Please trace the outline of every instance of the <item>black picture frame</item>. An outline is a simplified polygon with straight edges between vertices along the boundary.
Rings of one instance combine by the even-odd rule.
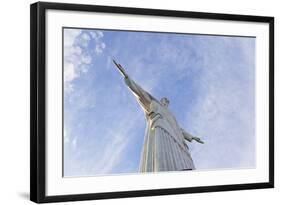
[[[148,196],[208,192],[253,189],[268,188],[274,188],[274,17],[225,14],[181,11],[151,9],[102,6],[76,4],[54,3],[40,2],[30,5],[30,200],[38,203],[70,201],[85,200],[91,200],[115,198]],[[130,191],[80,194],[66,195],[46,196],[46,164],[46,157],[45,153],[46,149],[46,128],[45,124],[46,110],[46,79],[45,81],[46,67],[45,51],[46,49],[45,41],[46,33],[46,9],[74,11],[131,14],[157,16],[163,16],[200,19],[206,19],[255,22],[265,23],[269,24],[269,117],[269,181],[261,183],[239,184],[234,184],[215,186],[210,186],[186,188],[178,188]]]

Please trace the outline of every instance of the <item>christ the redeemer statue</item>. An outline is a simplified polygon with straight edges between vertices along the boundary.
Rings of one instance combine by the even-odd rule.
[[[170,171],[193,170],[195,167],[191,157],[189,151],[186,141],[190,142],[194,140],[200,143],[204,143],[199,138],[193,136],[180,127],[172,113],[168,110],[169,101],[167,98],[163,98],[159,101],[149,93],[136,84],[127,74],[121,65],[112,60],[124,77],[125,82],[136,98],[144,112],[147,125],[145,135],[144,143],[142,151],[140,166],[140,172],[147,172]]]

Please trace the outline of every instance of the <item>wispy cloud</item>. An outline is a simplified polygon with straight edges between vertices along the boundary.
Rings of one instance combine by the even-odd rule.
[[[136,115],[129,113],[127,113],[127,114],[123,116],[123,121],[119,122],[117,126],[112,128],[109,124],[108,127],[108,138],[107,136],[108,142],[102,150],[103,153],[101,158],[96,161],[96,163],[92,169],[92,173],[101,174],[110,174],[115,167],[116,166],[126,158],[125,154],[125,150],[127,147],[131,139],[128,137],[134,132],[135,128],[139,122],[139,120],[143,120],[141,115],[136,116]],[[130,120],[129,124],[127,119],[131,119]]]
[[[195,134],[201,136],[206,143],[202,146],[192,145],[192,153],[195,163],[199,169],[231,168],[255,167],[255,127],[254,78],[255,62],[254,57],[255,45],[255,39],[240,38],[239,40],[235,39],[221,38],[219,44],[212,39],[201,45],[204,49],[201,50],[204,57],[204,69],[198,81],[197,93],[199,97],[193,109],[188,112],[186,116],[186,126]],[[236,56],[239,52],[239,57]]]
[[[65,92],[68,93],[74,90],[72,81],[78,78],[82,74],[87,73],[92,64],[93,59],[95,54],[101,54],[105,48],[105,44],[102,40],[103,34],[99,30],[98,32],[92,31],[89,32],[78,29],[64,29],[64,80]]]

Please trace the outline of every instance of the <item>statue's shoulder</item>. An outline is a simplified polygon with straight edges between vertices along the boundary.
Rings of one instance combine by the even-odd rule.
[[[151,111],[155,111],[158,110],[161,105],[157,100],[152,99],[151,103],[150,104],[150,109]]]
[[[155,105],[156,106],[163,106],[161,104],[157,99],[153,98],[151,102],[151,104]]]

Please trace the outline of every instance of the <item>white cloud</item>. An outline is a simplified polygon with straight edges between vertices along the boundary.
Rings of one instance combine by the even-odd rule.
[[[69,47],[73,46],[74,43],[77,36],[79,36],[81,34],[81,30],[77,29],[65,29],[64,32],[64,46],[66,47],[71,46]]]
[[[104,43],[100,42],[102,43],[97,44],[95,48],[96,53],[98,54],[102,53],[105,48],[106,47]]]
[[[67,60],[70,62],[74,62],[76,58],[71,59],[70,57],[73,56],[78,56],[82,54],[82,49],[78,46],[74,46],[74,44],[70,45],[69,47],[69,45],[65,45],[64,48],[64,56],[69,58]]]
[[[74,137],[71,142],[71,143],[73,150],[76,150],[77,148],[77,137]]]
[[[81,36],[80,41],[79,39],[80,46],[87,47],[91,39],[89,35],[87,33],[83,33]]]
[[[76,78],[78,76],[75,70],[75,68],[74,64],[70,63],[67,63],[67,61],[64,65],[64,82],[65,86],[64,88],[66,92],[71,92],[73,90],[73,86],[70,82]]]
[[[70,139],[69,141],[69,136],[67,132],[66,128],[64,128],[64,143],[69,143]]]
[[[104,36],[102,32],[100,31],[92,31],[90,32],[89,32],[92,38],[95,42],[96,43],[95,50],[96,54],[98,54],[102,53],[106,46],[105,43],[104,44],[101,40],[103,37]]]
[[[96,32],[94,31],[89,32],[78,29],[65,29],[64,32],[64,81],[65,93],[68,94],[72,92],[75,88],[73,81],[74,80],[80,77],[82,73],[87,73],[90,66],[91,66],[94,56],[93,54],[101,54],[107,45],[102,41],[103,33],[99,31]],[[94,46],[94,53],[89,52],[92,50],[88,47],[92,45]],[[90,41],[94,41],[93,45]]]
[[[64,143],[66,144],[70,144],[73,151],[76,151],[77,147],[77,137],[74,137],[70,135],[72,134],[68,132],[66,128],[64,128]]]
[[[97,41],[104,36],[102,32],[100,31],[91,31],[89,32],[93,39],[95,39]]]

